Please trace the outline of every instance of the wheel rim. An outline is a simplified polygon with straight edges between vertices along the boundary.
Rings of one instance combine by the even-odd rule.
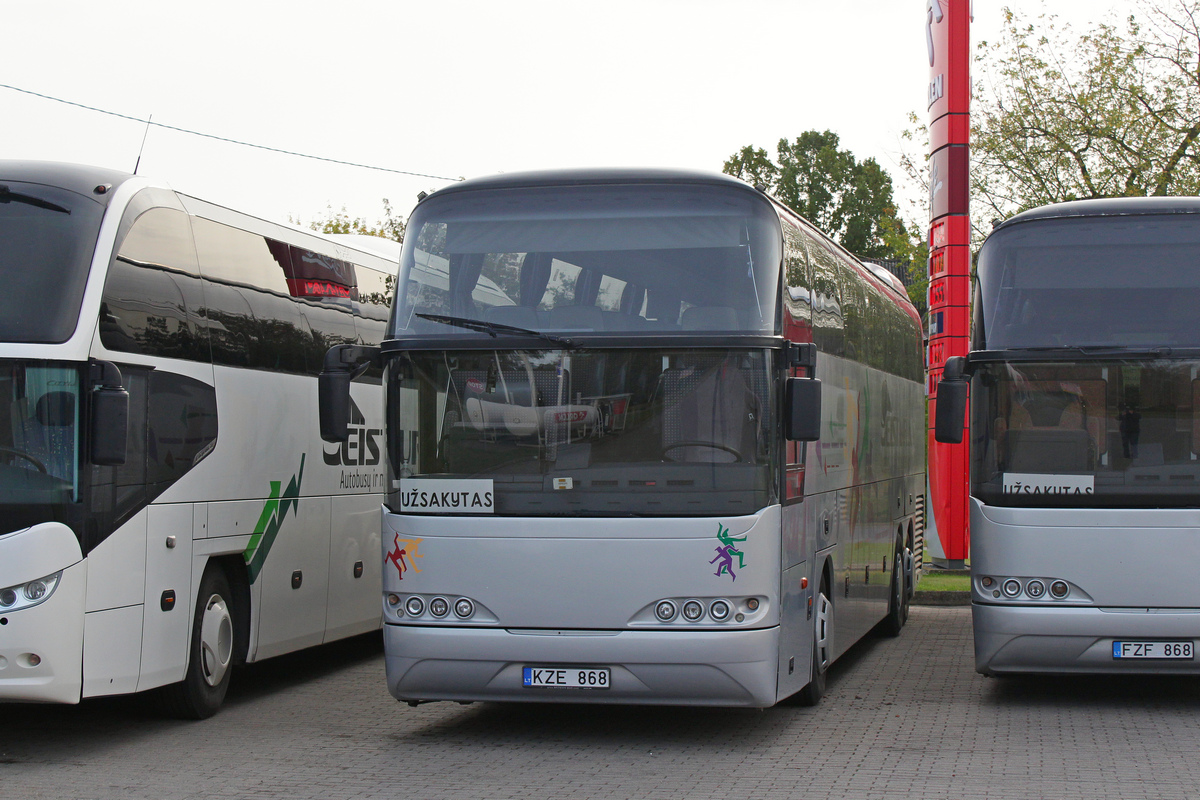
[[[232,652],[232,620],[225,600],[218,594],[212,594],[205,607],[201,623],[200,640],[200,662],[201,672],[206,683],[213,688],[222,682],[230,664]]]
[[[830,661],[831,629],[831,604],[824,593],[820,593],[817,599],[816,622],[816,667],[820,673],[824,673],[829,665]]]

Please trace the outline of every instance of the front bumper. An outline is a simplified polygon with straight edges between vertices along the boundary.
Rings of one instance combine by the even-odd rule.
[[[384,628],[387,680],[390,693],[400,701],[438,700],[600,703],[764,707],[775,703],[777,678],[778,628],[736,631],[522,631],[385,624]],[[531,688],[523,686],[523,666],[610,667],[611,687],[607,689]]]
[[[1000,606],[975,602],[972,606],[976,671],[985,674],[1059,673],[1089,673],[1200,674],[1200,656],[1187,660],[1113,659],[1113,640],[1135,641],[1164,640],[1193,642],[1193,653],[1200,644],[1200,609],[1102,609],[1091,607]]]

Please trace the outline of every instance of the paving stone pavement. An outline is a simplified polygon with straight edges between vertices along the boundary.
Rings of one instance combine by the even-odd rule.
[[[969,607],[916,607],[900,639],[869,638],[833,667],[826,699],[815,709],[782,706],[764,711],[627,707],[427,704],[414,709],[397,703],[385,691],[379,637],[366,637],[241,669],[222,713],[203,723],[164,720],[139,699],[92,700],[78,706],[0,705],[0,798],[188,799],[203,798],[702,798],[1182,798],[1200,794],[1200,681],[1182,678],[988,679],[972,671]]]

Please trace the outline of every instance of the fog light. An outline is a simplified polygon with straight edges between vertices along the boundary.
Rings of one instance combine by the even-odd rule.
[[[445,617],[449,612],[449,603],[444,598],[436,597],[430,601],[429,608],[431,614],[438,618]]]
[[[1020,594],[1021,588],[1020,582],[1014,579],[1008,579],[1003,586],[1003,590],[1006,595],[1010,597],[1015,597]]]
[[[24,593],[27,599],[32,600],[37,600],[43,597],[46,593],[47,587],[44,581],[40,580],[36,580],[25,585],[24,589]]]
[[[15,591],[11,589],[5,589],[0,592],[0,607],[8,607],[16,603],[17,596]]]
[[[710,605],[709,612],[713,619],[717,621],[724,621],[729,615],[731,611],[729,604],[722,600],[716,600]]]
[[[1058,579],[1052,583],[1050,587],[1051,594],[1055,597],[1060,599],[1067,596],[1069,591],[1069,587],[1067,583]]]
[[[454,608],[455,614],[460,618],[466,619],[473,615],[474,609],[472,601],[466,598],[461,598],[456,601]]]
[[[676,614],[676,605],[670,601],[665,600],[659,602],[655,609],[655,613],[659,620],[664,622],[668,622],[674,618]]]
[[[1034,579],[1028,582],[1025,588],[1028,595],[1032,598],[1036,599],[1044,596],[1046,589],[1045,585],[1042,581]]]
[[[759,607],[760,603],[757,598],[751,598],[747,600],[747,605],[748,609],[752,611],[756,611]]]
[[[408,599],[405,605],[405,608],[408,614],[415,617],[419,617],[424,611],[425,605],[423,600],[420,597],[414,596]]]
[[[703,616],[704,610],[703,606],[698,600],[689,600],[683,606],[682,612],[685,619],[693,622],[698,620]]]

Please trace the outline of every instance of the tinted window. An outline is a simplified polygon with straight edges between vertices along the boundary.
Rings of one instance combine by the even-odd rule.
[[[1001,229],[988,239],[980,253],[978,270],[983,326],[974,332],[976,349],[1004,349],[1025,347],[1143,345],[1200,346],[1200,326],[1196,325],[1196,310],[1200,305],[1200,225],[1195,215],[1146,215],[1142,216],[1074,218],[1025,222]]]
[[[819,241],[810,238],[808,248],[812,273],[812,307],[814,340],[820,350],[831,355],[842,356],[844,352],[844,322],[838,262],[829,250]]]
[[[202,273],[205,279],[205,295],[214,363],[296,373],[306,372],[306,355],[313,350],[313,336],[291,296],[288,281],[291,257],[290,246],[256,234],[195,217],[193,227]]]
[[[430,199],[414,210],[400,270],[405,296],[394,323],[397,336],[418,333],[474,337],[488,335],[421,318],[416,314],[444,314],[541,330],[775,333],[779,328],[776,309],[781,255],[778,216],[761,196],[729,187],[649,184],[492,190],[452,193]]]
[[[66,341],[75,330],[103,211],[96,201],[73,192],[45,186],[0,180],[0,283],[5,288],[0,294],[0,341],[56,343]]]
[[[99,328],[102,344],[111,350],[167,357],[208,360],[207,337],[198,317],[202,302],[202,293],[189,222],[184,212],[168,208],[152,208],[138,216],[126,234],[109,268],[100,309]]]

